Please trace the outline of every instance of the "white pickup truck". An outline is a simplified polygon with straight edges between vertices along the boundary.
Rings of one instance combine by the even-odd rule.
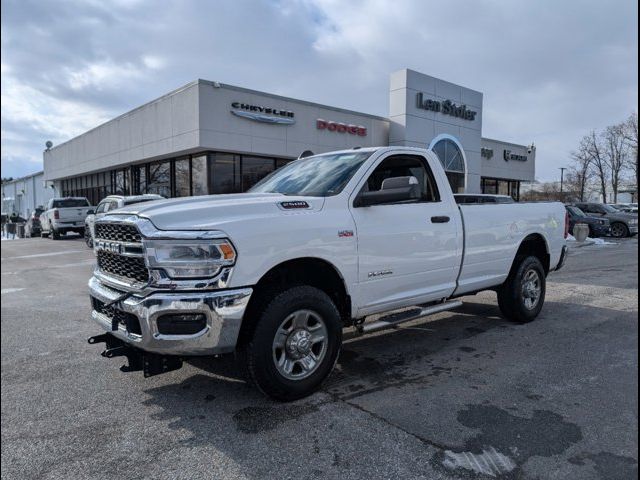
[[[431,151],[404,147],[380,147],[334,152],[297,160],[272,173],[247,193],[184,198],[138,204],[104,216],[95,223],[96,269],[89,283],[93,319],[105,333],[89,338],[89,343],[106,343],[105,357],[127,356],[125,371],[143,370],[146,377],[181,367],[182,357],[234,353],[244,362],[250,380],[267,395],[286,401],[302,397],[316,390],[331,371],[340,352],[343,327],[365,333],[461,306],[460,297],[484,290],[495,290],[503,316],[517,322],[531,322],[543,309],[546,275],[562,266],[566,255],[567,220],[564,205],[557,203],[457,205],[440,162]]]
[[[57,240],[63,235],[69,232],[75,232],[84,235],[85,218],[93,209],[86,197],[66,197],[64,198],[56,198],[50,199],[45,207],[45,211],[40,215],[41,233],[41,237],[51,236],[52,239]]]

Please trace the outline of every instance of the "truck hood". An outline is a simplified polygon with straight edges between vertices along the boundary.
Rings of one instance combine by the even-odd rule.
[[[149,219],[159,230],[224,230],[225,225],[240,221],[244,222],[256,218],[264,219],[268,217],[276,217],[290,215],[315,213],[322,209],[324,202],[324,197],[288,196],[277,193],[242,193],[178,198],[148,202],[126,206],[108,213],[105,218],[112,214],[129,214]]]

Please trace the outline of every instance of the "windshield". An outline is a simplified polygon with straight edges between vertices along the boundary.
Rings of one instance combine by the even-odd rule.
[[[272,193],[279,193],[287,195],[318,196],[324,197],[338,195],[358,169],[373,152],[350,152],[346,153],[313,156],[295,161],[275,171],[250,189],[249,192]]]
[[[577,207],[572,207],[567,207],[570,212],[574,215],[580,217],[586,217],[586,215],[582,210]]]
[[[619,213],[619,210],[618,210],[607,204],[601,204],[602,208],[608,213]]]
[[[54,200],[52,204],[52,208],[64,208],[83,207],[90,206],[87,199],[73,198],[62,199]]]
[[[160,200],[165,198],[163,197],[158,196],[157,198],[144,198],[140,199],[126,200],[124,201],[124,205],[129,205],[146,202]]]

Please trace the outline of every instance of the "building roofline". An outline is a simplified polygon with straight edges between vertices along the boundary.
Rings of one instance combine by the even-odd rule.
[[[388,122],[389,118],[346,109],[293,98],[261,91],[246,88],[209,80],[200,79],[196,79],[156,98],[125,112],[82,133],[54,146],[50,150],[54,150],[64,145],[106,125],[116,121],[157,102],[181,92],[196,85],[202,84],[220,87],[245,93],[256,94],[265,96],[280,100],[298,103],[316,107],[327,108],[349,114],[357,115]]]
[[[61,143],[53,146],[50,150],[54,150],[70,142],[86,135],[93,131],[127,116],[135,112],[155,103],[168,97],[172,96],[193,86],[198,84],[200,80],[195,80],[181,86],[152,100],[149,101],[142,104],[92,128]]]
[[[16,182],[23,181],[30,178],[43,174],[45,174],[43,170],[30,174],[17,178],[15,178],[9,181],[4,182],[2,185],[5,185],[10,184]]]
[[[493,141],[498,143],[510,145],[518,147],[526,148],[528,147],[527,145],[510,142],[492,138],[485,137],[481,137],[481,140]]]

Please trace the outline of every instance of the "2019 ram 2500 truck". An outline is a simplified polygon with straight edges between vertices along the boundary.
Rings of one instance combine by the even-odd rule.
[[[460,306],[459,296],[495,289],[502,314],[515,322],[533,321],[543,308],[546,275],[562,266],[566,252],[567,218],[561,203],[457,205],[440,162],[431,151],[402,147],[380,147],[327,153],[294,161],[265,178],[247,193],[173,199],[134,205],[106,215],[95,223],[96,270],[89,283],[93,319],[106,333],[88,339],[90,343],[106,342],[105,357],[127,355],[126,371],[143,370],[146,377],[181,367],[181,357],[235,352],[244,363],[250,380],[265,393],[280,400],[296,399],[312,393],[330,373],[339,355],[343,328],[351,326],[364,333]]]
[[[63,235],[69,232],[75,232],[84,236],[84,222],[87,215],[92,212],[93,208],[85,197],[68,197],[66,198],[54,198],[49,200],[45,208],[45,211],[40,214],[41,234],[42,237],[51,236],[52,239],[57,240]]]

